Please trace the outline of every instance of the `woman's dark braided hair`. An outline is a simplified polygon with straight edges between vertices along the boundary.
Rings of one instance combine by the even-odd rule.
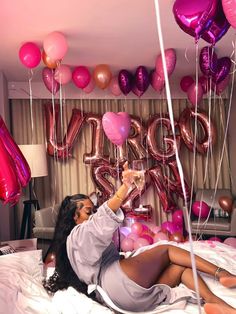
[[[55,272],[48,280],[44,282],[44,288],[50,293],[54,293],[59,290],[67,289],[70,285],[78,291],[85,294],[91,298],[95,300],[95,293],[88,295],[87,290],[87,285],[79,279],[73,270],[69,261],[67,254],[66,245],[66,241],[68,236],[75,225],[74,217],[77,206],[77,201],[87,199],[90,197],[82,194],[77,194],[75,195],[66,197],[61,204],[59,211],[52,244],[51,251],[55,253],[56,261]]]

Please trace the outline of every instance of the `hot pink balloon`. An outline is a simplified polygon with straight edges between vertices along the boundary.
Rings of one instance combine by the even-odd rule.
[[[150,75],[151,76],[150,79],[151,86],[157,91],[160,92],[162,91],[165,85],[165,81],[164,78],[161,77],[156,71],[152,71]]]
[[[211,237],[207,240],[213,241],[220,242],[222,242],[222,239],[218,237]]]
[[[153,242],[153,238],[150,234],[146,233],[142,233],[141,236],[141,238],[146,239],[150,245],[153,244],[154,240]]]
[[[193,106],[197,106],[202,99],[203,95],[203,89],[201,83],[199,82],[197,86],[195,82],[189,87],[189,88],[187,92],[188,99]]]
[[[95,87],[95,83],[92,77],[90,81],[88,84],[84,89],[83,87],[83,91],[88,94],[89,94],[93,91]]]
[[[119,77],[115,76],[111,79],[110,85],[109,83],[109,88],[111,92],[114,96],[118,96],[122,94],[120,93],[122,93],[119,85],[118,78]]]
[[[134,241],[130,238],[125,238],[121,243],[121,248],[123,252],[125,252],[132,251],[134,248]]]
[[[183,225],[183,211],[181,210],[177,210],[173,213],[172,214],[172,221],[174,225],[178,225],[182,227]]]
[[[195,201],[192,205],[192,211],[195,216],[202,218],[207,218],[209,214],[210,210],[210,208],[207,203],[206,203],[203,201]]]
[[[176,64],[176,54],[175,50],[171,48],[172,49],[166,49],[165,52],[165,57],[167,69],[168,76],[170,76],[173,72],[175,68]],[[157,56],[156,62],[156,66],[155,66],[157,74],[163,79],[164,79],[164,71],[163,67],[162,58],[161,54]]]
[[[228,245],[234,248],[236,248],[236,238],[230,237],[229,237],[224,240],[224,244]]]
[[[89,83],[91,79],[91,75],[87,67],[83,66],[79,66],[75,68],[72,74],[72,79],[75,84],[78,88],[84,89]]]
[[[28,68],[33,68],[37,66],[40,63],[41,59],[41,53],[39,47],[35,44],[31,42],[26,42],[28,43],[23,44],[20,49],[19,52],[19,57],[22,64]]]
[[[162,232],[158,232],[160,233],[155,234],[153,238],[154,242],[155,243],[159,241],[166,240],[168,241],[169,240],[168,236],[164,233]]]
[[[147,240],[143,238],[138,238],[134,243],[134,250],[136,250],[142,247],[146,246],[150,245],[149,244],[148,240]]]
[[[131,232],[135,234],[140,235],[142,233],[143,229],[143,225],[139,222],[136,222],[132,224],[131,227]]]
[[[182,90],[182,91],[187,92],[190,86],[194,83],[194,79],[190,76],[184,76],[181,80],[180,82],[180,86]]]
[[[221,95],[228,86],[230,81],[230,75],[228,75],[224,80],[217,84],[216,84],[212,82],[212,90],[216,92],[217,95]]]
[[[228,21],[234,29],[235,27],[236,29],[236,13],[235,15],[236,9],[236,1],[234,0],[222,0],[223,10],[226,17]]]
[[[49,68],[45,67],[42,72],[42,75],[43,81],[47,89],[54,95],[56,94],[60,87],[59,83],[55,80],[54,75],[54,70],[53,70]]]
[[[54,60],[58,60],[63,59],[67,51],[68,47],[68,45],[65,36],[60,32],[56,32],[56,31],[49,34],[48,34],[43,43],[44,50],[47,56]]]
[[[56,81],[62,85],[64,85],[70,82],[72,77],[72,73],[70,67],[67,65],[61,64],[55,71],[54,77]]]
[[[180,231],[182,230],[182,226],[176,225],[172,222],[168,221],[167,221],[163,223],[162,222],[161,228],[162,232],[166,232],[166,231],[170,233],[171,234],[173,234],[175,232]]]
[[[131,120],[129,114],[125,112],[120,112],[116,113],[110,112],[108,112],[103,115],[102,122],[103,128],[106,135],[111,142],[116,145],[121,146],[125,141],[128,137],[130,130],[131,124]]]

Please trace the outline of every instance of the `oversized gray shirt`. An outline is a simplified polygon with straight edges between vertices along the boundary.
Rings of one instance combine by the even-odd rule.
[[[88,220],[74,227],[67,239],[67,254],[71,265],[74,271],[80,280],[84,281],[87,285],[92,284],[97,284],[98,275],[100,270],[108,266],[115,261],[119,259],[119,254],[112,240],[113,234],[124,220],[124,214],[120,208],[115,214],[108,206],[105,202]]]

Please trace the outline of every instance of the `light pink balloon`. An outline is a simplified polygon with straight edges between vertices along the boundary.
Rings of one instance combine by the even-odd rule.
[[[134,241],[130,238],[126,238],[122,240],[121,244],[121,248],[123,252],[132,251],[134,248]]]
[[[56,31],[49,34],[48,34],[43,43],[44,50],[47,56],[54,60],[58,60],[63,59],[67,51],[68,47],[68,45],[65,36],[60,32],[56,32]]]
[[[150,81],[151,85],[156,91],[161,92],[163,89],[165,85],[165,83],[164,78],[163,78],[157,73],[155,72],[157,71],[153,71],[151,74],[151,78]]]
[[[151,231],[155,234],[159,233],[160,231],[161,233],[161,227],[159,226],[155,226],[151,228]]]
[[[140,222],[136,222],[132,224],[131,227],[131,232],[138,235],[142,235],[141,234],[143,230],[143,226]]]
[[[146,246],[150,245],[149,244],[148,240],[147,240],[143,238],[138,238],[134,243],[134,250],[136,250],[142,247]]]
[[[228,245],[234,248],[236,248],[236,238],[230,237],[229,237],[224,240],[224,244]]]
[[[176,53],[174,49],[170,48],[165,50],[165,57],[167,69],[168,76],[170,76],[173,72],[175,68],[176,64]],[[161,54],[157,56],[156,63],[156,71],[163,80],[164,78],[164,71],[163,67],[162,58]]]
[[[33,68],[37,66],[40,63],[41,59],[41,53],[39,47],[35,44],[31,42],[26,42],[28,43],[23,44],[20,49],[19,52],[19,57],[22,64],[28,68]]]
[[[55,71],[55,73],[54,77],[56,81],[62,85],[64,85],[70,82],[71,81],[72,75],[70,67],[67,65],[61,64]]]
[[[195,82],[188,88],[187,95],[190,102],[193,106],[198,105],[201,100],[202,100],[203,94],[203,89],[201,83],[199,82],[197,86]]]
[[[72,79],[75,84],[78,88],[84,89],[89,83],[91,79],[91,75],[87,67],[83,66],[79,66],[75,68],[72,74]]]
[[[167,240],[168,241],[169,240],[168,236],[164,233],[162,232],[158,232],[160,233],[155,234],[153,238],[154,242],[155,243],[162,240]]]
[[[190,86],[194,83],[194,79],[190,76],[184,76],[181,80],[180,82],[180,86],[182,90],[182,91],[187,92]]]
[[[131,240],[136,241],[139,237],[140,236],[134,233],[130,233],[127,237],[133,239]]]
[[[232,27],[236,28],[236,13],[235,15],[236,9],[236,1],[234,0],[222,0],[223,10],[226,17],[228,21],[231,25]]]
[[[112,112],[107,112],[103,115],[102,119],[102,123],[104,131],[109,140],[114,144],[120,146],[123,144],[128,137],[130,130],[131,124],[131,120],[129,114],[125,112],[120,112],[116,113]]]
[[[91,78],[89,83],[88,84],[84,89],[83,87],[83,91],[88,94],[92,92],[93,91],[95,87],[95,83],[93,79],[94,78]]]
[[[119,85],[118,78],[119,77],[115,76],[111,79],[110,85],[109,83],[109,88],[111,92],[114,96],[118,96],[121,95],[122,92],[121,91]]]

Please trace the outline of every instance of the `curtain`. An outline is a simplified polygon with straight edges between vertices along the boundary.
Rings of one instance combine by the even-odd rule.
[[[34,178],[34,190],[41,207],[46,207],[61,202],[66,195],[81,193],[89,195],[91,192],[96,191],[96,187],[91,179],[90,170],[90,165],[83,164],[83,154],[91,152],[91,144],[92,134],[91,127],[88,123],[81,130],[72,151],[72,157],[60,162],[54,157],[48,156],[48,165],[49,173],[47,177],[39,178]],[[193,191],[199,188],[215,188],[217,182],[217,188],[231,188],[230,171],[227,140],[223,151],[223,143],[225,134],[227,109],[223,100],[215,100],[209,112],[208,102],[206,101],[201,104],[201,110],[204,110],[211,118],[217,130],[216,140],[216,144],[209,150],[208,154],[203,155],[191,152],[183,143],[181,146],[180,153],[180,157],[185,177],[190,187],[193,186]],[[60,101],[60,108],[62,113],[60,117],[61,135],[63,137],[67,128],[73,108],[77,108],[86,113],[90,112],[102,115],[106,112],[110,111],[114,112],[125,111],[132,115],[139,117],[143,123],[155,114],[163,115],[168,112],[166,100],[140,100],[112,99],[96,100],[81,99],[77,100],[66,100]],[[49,100],[38,100],[33,100],[31,108],[29,100],[13,100],[11,108],[11,119],[13,136],[17,144],[39,144],[46,143],[46,130],[44,116],[44,104],[52,102]],[[156,190],[152,186],[141,198],[141,204],[151,204],[154,209],[153,218],[156,225],[169,218],[161,208]],[[189,105],[187,100],[173,100],[173,105],[174,117],[177,122],[181,112]],[[114,157],[115,151],[114,145],[106,141],[107,152]],[[26,189],[23,193],[23,198],[27,198],[28,191]],[[18,225],[22,214],[20,209],[18,220]],[[32,116],[30,110],[32,108]],[[217,179],[217,172],[219,175]]]

